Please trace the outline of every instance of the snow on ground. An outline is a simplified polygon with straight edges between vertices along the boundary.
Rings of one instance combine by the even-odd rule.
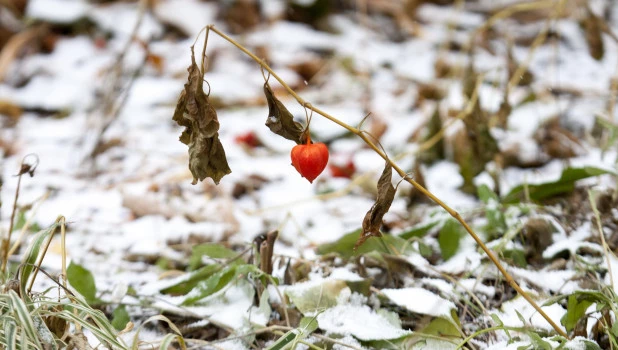
[[[136,35],[149,46],[130,45],[121,65],[125,71],[120,87],[129,86],[128,94],[115,119],[105,128],[103,93],[109,86],[118,55],[129,39],[140,10],[137,3],[116,3],[100,6],[83,1],[31,0],[26,11],[30,18],[64,24],[86,17],[110,37],[102,47],[86,35],[62,36],[50,53],[33,53],[13,63],[7,79],[0,86],[0,99],[13,102],[26,110],[14,127],[0,131],[1,138],[10,140],[15,154],[7,154],[2,162],[1,225],[6,228],[17,183],[14,176],[24,155],[34,153],[40,161],[34,178],[23,177],[19,205],[38,204],[28,215],[43,228],[63,214],[69,223],[67,257],[93,271],[100,293],[129,286],[143,295],[156,295],[164,283],[178,283],[179,279],[156,281],[162,271],[150,261],[160,259],[186,261],[185,255],[171,246],[188,242],[227,242],[249,245],[257,235],[276,229],[280,231],[275,253],[289,257],[315,259],[314,247],[331,242],[358,228],[374,200],[375,185],[385,163],[358,139],[342,137],[346,130],[314,114],[311,129],[316,140],[330,141],[331,159],[350,159],[356,165],[356,178],[336,178],[329,169],[311,185],[290,166],[289,151],[294,144],[269,132],[263,125],[267,112],[262,93],[263,78],[257,65],[213,33],[208,43],[211,60],[206,77],[211,89],[210,98],[225,106],[218,109],[220,133],[232,172],[216,188],[210,179],[192,187],[186,146],[177,141],[182,129],[171,121],[174,105],[185,82],[191,44],[205,24],[214,23],[225,31],[216,3],[190,0],[163,0],[144,16]],[[292,86],[301,86],[300,95],[344,122],[357,127],[369,111],[388,126],[380,143],[408,171],[416,159],[417,145],[408,140],[424,126],[437,104],[418,105],[418,85],[436,81],[435,62],[440,58],[465,66],[471,58],[439,49],[446,39],[462,40],[485,20],[481,14],[432,5],[420,6],[417,18],[424,23],[420,34],[397,43],[351,15],[332,16],[330,34],[302,24],[281,20],[284,1],[266,1],[261,9],[270,21],[249,34],[235,37],[246,47],[269,51],[268,63]],[[588,55],[585,39],[574,21],[560,19],[555,25],[565,41],[539,47],[529,64],[535,79],[532,88],[542,92],[535,101],[521,103],[528,94],[528,87],[517,87],[509,97],[514,106],[505,129],[491,130],[502,150],[516,147],[523,163],[536,161],[541,150],[534,133],[557,114],[586,133],[593,129],[595,116],[605,112],[604,96],[615,73],[616,43],[604,36],[605,56],[597,62]],[[466,235],[450,260],[437,262],[413,252],[402,259],[426,276],[419,281],[404,280],[405,287],[380,289],[391,302],[411,313],[451,319],[457,296],[472,293],[486,300],[494,298],[497,287],[478,283],[489,265],[473,240]],[[401,338],[411,333],[390,316],[365,304],[338,299],[338,304],[314,314],[323,332],[365,341]],[[231,329],[249,331],[259,315],[251,285],[242,282],[213,294],[199,306],[188,308],[192,314]],[[601,152],[583,141],[585,152],[568,160],[555,159],[537,168],[506,167],[497,186],[504,194],[521,183],[536,184],[557,179],[567,166],[593,166],[615,170],[616,151]],[[459,212],[473,214],[480,203],[474,196],[461,192],[460,166],[448,159],[423,167],[425,187]],[[509,271],[526,286],[548,293],[571,293],[580,289],[574,266],[562,270],[509,267]],[[590,238],[599,235],[591,221],[559,230],[541,255],[548,261],[567,252],[572,256],[585,249],[603,255],[604,249]],[[506,326],[522,327],[517,310],[534,329],[553,330],[522,298],[515,298],[494,311]],[[290,295],[316,285],[364,280],[346,267],[312,273],[309,281],[279,288]],[[475,66],[491,76],[504,76],[504,57],[481,49],[474,54]],[[466,101],[459,81],[439,81],[448,90],[441,109],[463,109]],[[291,66],[317,58],[320,51],[329,53],[315,79],[307,82]],[[502,101],[502,90],[487,81],[479,90],[483,108],[496,113]],[[545,93],[557,88],[584,90],[590,97],[575,106],[566,99]],[[387,218],[392,223],[414,216],[403,198],[397,198]],[[283,93],[271,79],[283,102],[299,121],[305,119],[305,109]],[[238,135],[253,131],[265,147],[249,149],[235,141]],[[263,184],[238,198],[230,196],[234,188],[246,184],[249,178],[263,179]],[[91,160],[93,136],[105,129],[102,139],[112,146]],[[160,296],[155,308],[177,312],[178,297]],[[53,249],[43,265],[49,270],[58,270],[59,249]],[[555,303],[543,309],[555,320],[560,320],[566,309]],[[610,176],[587,181],[601,188],[613,185]],[[434,250],[440,247],[434,232],[422,241]],[[513,56],[524,61],[529,49],[515,46]],[[440,279],[440,273],[460,277],[458,286]],[[218,344],[221,348],[242,348],[242,342],[233,340]],[[163,61],[161,68],[144,62],[153,53]],[[618,261],[610,257],[614,284],[618,279]],[[444,132],[452,138],[464,124],[456,123]],[[166,34],[170,25],[183,34],[180,39]],[[486,171],[476,181],[494,183]],[[125,84],[136,69],[142,69],[131,85]],[[276,302],[281,297],[269,288],[271,301]],[[501,338],[492,348],[507,348]],[[508,344],[514,349],[529,342]],[[202,52],[200,36],[195,52]],[[257,324],[267,324],[267,314]],[[283,268],[274,277],[284,278]]]

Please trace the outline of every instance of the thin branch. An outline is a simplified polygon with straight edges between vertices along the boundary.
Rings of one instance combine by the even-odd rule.
[[[217,29],[213,25],[209,25],[208,28],[249,56],[257,63],[267,71],[287,90],[289,94],[295,98],[300,105],[312,110],[316,113],[342,127],[360,138],[376,153],[382,158],[405,180],[409,183],[417,190],[440,206],[461,224],[477,243],[500,272],[505,278],[508,284],[520,294],[553,328],[560,335],[568,339],[568,336],[541,308],[517,283],[514,279],[506,270],[495,255],[485,244],[458,212],[453,209],[410,177],[396,164],[364,133],[356,128],[345,123],[309,103],[302,98],[261,59],[233,39]]]

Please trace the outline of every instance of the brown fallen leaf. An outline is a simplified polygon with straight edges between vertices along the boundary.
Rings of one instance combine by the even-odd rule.
[[[600,60],[603,58],[605,50],[603,41],[602,36],[602,25],[599,18],[588,8],[586,12],[586,17],[581,20],[580,25],[585,34],[585,38],[590,56],[596,60]]]
[[[234,0],[232,1],[228,1],[222,2],[221,10],[219,17],[224,20],[232,34],[241,34],[249,31],[261,22],[260,5],[260,1],[252,0]]]
[[[355,250],[371,237],[381,237],[382,235],[380,229],[383,223],[383,217],[389,210],[394,198],[396,191],[391,182],[392,174],[392,166],[387,162],[377,185],[378,192],[376,201],[369,211],[365,215],[362,225],[362,232],[354,247]]]
[[[14,126],[19,120],[23,112],[22,108],[16,104],[10,101],[0,99],[0,117],[4,116],[8,117],[8,121],[6,122],[7,126]]]
[[[186,127],[180,137],[180,141],[189,146],[189,168],[193,176],[192,184],[196,184],[198,180],[202,181],[209,176],[217,185],[222,177],[231,173],[226,157],[224,148],[218,137],[219,124],[216,112],[210,103],[208,97],[203,90],[204,72],[200,72],[195,60],[195,56],[192,47],[192,63],[188,70],[189,74],[188,81],[179,97],[173,118],[179,125]]]
[[[267,101],[269,109],[268,117],[265,124],[272,132],[281,136],[298,144],[304,143],[303,133],[303,128],[301,124],[294,121],[292,114],[287,109],[275,96],[267,81],[264,85],[264,91]]]

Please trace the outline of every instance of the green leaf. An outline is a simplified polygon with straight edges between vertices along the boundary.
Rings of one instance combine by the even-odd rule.
[[[424,334],[433,335],[441,337],[446,337],[461,338],[461,334],[457,328],[453,323],[454,322],[441,317],[439,317],[434,319],[423,329],[422,333]]]
[[[555,181],[527,186],[529,194],[531,200],[538,201],[561,194],[572,192],[575,187],[575,183],[579,180],[600,175],[613,173],[611,171],[599,168],[587,166],[589,167],[575,168],[568,168],[564,169],[559,179]],[[516,203],[524,199],[524,194],[525,186],[522,184],[514,188],[506,195],[502,199],[502,203]]]
[[[111,323],[114,328],[119,331],[124,329],[126,326],[130,321],[130,317],[124,305],[119,305],[112,313],[112,318]]]
[[[499,199],[495,192],[490,189],[487,185],[484,184],[477,187],[477,194],[479,198],[484,204],[488,204],[489,202],[493,200],[494,201],[499,202]]]
[[[345,259],[369,253],[374,251],[386,254],[390,253],[385,247],[384,245],[398,249],[406,245],[406,240],[396,236],[385,234],[380,238],[377,237],[370,237],[365,243],[354,250],[354,247],[358,238],[362,231],[361,228],[345,235],[336,241],[335,242],[323,244],[317,247],[316,254],[323,255],[331,253],[336,253]],[[380,239],[384,241],[385,245],[381,243]]]
[[[578,339],[579,342],[584,343],[585,348],[583,349],[586,350],[601,350],[600,346],[595,342],[591,340],[585,339]],[[574,342],[576,341],[571,341]]]
[[[579,299],[575,293],[569,296],[567,304],[567,311],[565,315],[560,320],[562,325],[566,328],[567,332],[572,331],[579,320],[584,316],[586,311],[591,304],[592,306],[592,301],[585,299],[577,300]]]
[[[345,281],[337,280],[327,280],[318,285],[308,286],[304,284],[297,284],[286,289],[285,293],[296,307],[302,314],[312,314],[337,305],[337,300],[340,293],[344,288],[347,288]]]
[[[503,250],[502,253],[503,258],[508,262],[509,262],[516,266],[524,268],[528,266],[527,265],[526,256],[524,251],[519,249],[511,249],[509,250]]]
[[[465,236],[466,233],[464,228],[460,224],[460,223],[453,219],[448,219],[440,230],[438,237],[438,241],[443,259],[447,260],[456,254],[459,248],[461,238]]]
[[[418,244],[419,253],[420,253],[422,257],[426,258],[430,257],[433,253],[433,251],[431,247],[424,243],[419,241]]]
[[[519,320],[522,322],[523,326],[527,326],[525,325],[527,324],[525,319],[521,313],[517,310],[514,310]]]
[[[552,350],[552,346],[547,342],[540,337],[541,336],[534,332],[529,332],[527,333],[530,338],[532,344],[534,348],[535,349]]]
[[[6,347],[6,349],[17,349],[17,328],[14,320],[9,318],[5,318],[3,323],[4,335],[5,340],[3,343]]]
[[[187,296],[181,305],[186,306],[194,304],[200,300],[217,292],[226,286],[229,282],[233,280],[236,275],[236,266],[228,266],[222,270],[213,274],[207,279],[198,283]]]
[[[414,237],[424,237],[428,233],[435,227],[443,220],[435,220],[437,221],[426,222],[418,224],[398,235],[401,238],[407,240]]]
[[[250,275],[254,278],[258,278],[263,277],[264,274],[255,265],[244,264],[246,265],[231,265],[224,268],[224,269],[213,274],[205,280],[198,282],[196,286],[187,295],[185,299],[181,304],[185,306],[195,304],[199,301],[221,290],[229,284],[242,276],[246,278]]]
[[[30,314],[28,306],[25,303],[13,290],[9,290],[8,296],[5,294],[0,294],[0,296],[9,298],[10,304],[10,310],[13,314],[14,318],[21,329],[23,333],[21,333],[25,336],[36,345],[36,348],[43,348],[39,338],[37,334],[37,330],[35,326],[34,321]],[[23,341],[22,344],[26,344]]]
[[[182,295],[186,294],[192,290],[199,282],[209,277],[213,274],[221,269],[221,265],[217,264],[210,264],[212,265],[207,265],[187,274],[186,278],[183,279],[175,284],[174,284],[159,291],[164,294],[177,295]]]
[[[97,302],[98,300],[96,297],[96,287],[94,278],[91,272],[87,269],[82,266],[75,263],[72,261],[67,269],[67,278],[71,286],[84,297],[87,303],[91,304]]]
[[[482,185],[477,188],[477,193],[480,199],[485,205],[485,214],[488,221],[487,231],[491,231],[490,236],[494,237],[506,231],[507,227],[506,222],[500,203],[498,196],[486,185]]]
[[[299,333],[298,329],[294,329],[289,331],[282,336],[265,350],[279,350],[286,349],[286,347],[298,339]]]
[[[500,327],[504,325],[503,323],[498,316],[494,313],[493,313],[490,315],[495,324]]]
[[[50,235],[53,235],[59,224],[57,221],[45,230],[38,232],[22,258],[21,263],[23,267],[20,271],[19,279],[20,283],[20,290],[21,294],[25,299],[29,299],[26,289],[35,267],[34,267],[41,251],[43,243],[48,239]]]
[[[299,329],[303,332],[303,334],[307,335],[315,331],[318,327],[318,323],[316,318],[314,317],[303,317],[300,321],[299,325]]]
[[[202,257],[205,256],[215,259],[224,259],[236,257],[237,253],[232,250],[225,247],[219,244],[211,243],[205,243],[193,247],[191,256],[189,262],[189,270],[195,270],[198,266],[202,264]]]
[[[17,217],[13,227],[13,230],[16,231],[20,230],[25,224],[26,223],[26,219],[25,212],[21,210],[20,210],[17,215]]]

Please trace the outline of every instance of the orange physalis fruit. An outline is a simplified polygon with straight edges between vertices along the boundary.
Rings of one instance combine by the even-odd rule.
[[[329,152],[327,146],[323,143],[312,143],[308,136],[307,143],[294,146],[291,152],[291,156],[292,164],[300,174],[305,177],[311,184],[315,178],[320,175],[327,165],[329,157]]]

